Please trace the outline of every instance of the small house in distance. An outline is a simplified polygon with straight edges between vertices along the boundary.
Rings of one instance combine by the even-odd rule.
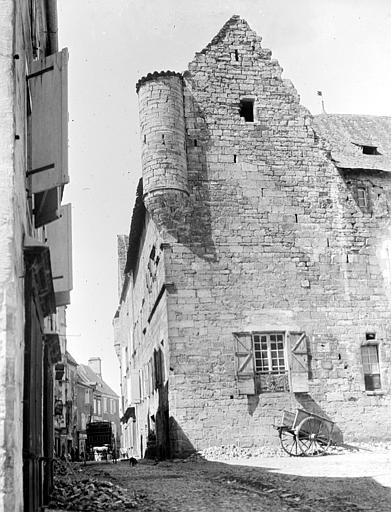
[[[120,268],[125,267],[118,310],[114,319],[116,349],[121,363],[124,438],[128,448],[140,456],[153,446],[158,456],[182,456],[209,446],[233,444],[245,447],[278,444],[274,427],[283,411],[302,407],[336,421],[335,437],[346,442],[390,439],[391,297],[391,139],[391,117],[325,115],[313,117],[301,104],[292,82],[281,78],[282,69],[245,21],[234,15],[206,48],[196,55],[185,73],[163,72],[150,74],[138,81],[142,153],[142,175],[133,212],[126,260],[120,243]]]
[[[120,446],[120,430],[119,399],[118,395],[106,384],[102,378],[101,365],[101,359],[97,357],[89,359],[88,365],[77,365],[76,393],[77,399],[77,447],[80,455],[86,453],[87,424],[95,422],[110,422],[112,426],[112,430],[114,437],[117,451]]]

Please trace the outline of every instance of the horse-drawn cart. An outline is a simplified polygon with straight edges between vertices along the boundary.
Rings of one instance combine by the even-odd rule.
[[[324,455],[331,443],[331,437],[334,426],[334,422],[324,417],[300,408],[294,413],[287,411],[283,411],[282,422],[274,427],[278,430],[282,449],[291,456],[311,456]]]

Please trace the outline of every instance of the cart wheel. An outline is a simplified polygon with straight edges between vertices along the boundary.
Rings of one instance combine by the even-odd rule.
[[[301,422],[297,428],[296,433],[298,440],[298,445],[303,455],[314,456],[323,455],[331,444],[331,432],[329,424],[327,422],[315,417],[307,417]]]
[[[299,449],[297,441],[297,437],[295,433],[284,428],[281,428],[279,431],[280,442],[283,449],[288,455],[293,456],[301,456],[302,454],[301,450]]]

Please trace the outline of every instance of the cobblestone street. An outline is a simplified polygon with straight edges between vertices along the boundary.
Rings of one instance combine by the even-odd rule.
[[[123,493],[127,495],[124,506],[106,503],[102,510],[123,510],[130,507],[143,512],[257,511],[263,510],[273,512],[286,511],[343,512],[358,511],[390,512],[391,508],[391,455],[388,451],[378,452],[360,452],[316,458],[295,458],[283,457],[238,459],[224,462],[197,460],[190,462],[176,461],[155,463],[142,461],[134,467],[123,461],[116,464],[104,463],[75,467],[76,478],[85,481],[87,477],[95,480],[98,490],[100,481],[109,482],[123,489]],[[69,500],[64,510],[100,510],[99,506],[73,507]]]

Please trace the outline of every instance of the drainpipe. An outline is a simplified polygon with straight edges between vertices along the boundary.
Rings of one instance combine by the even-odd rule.
[[[45,0],[45,4],[47,16],[47,23],[48,37],[49,49],[48,54],[55,54],[58,50],[58,34],[57,11],[57,0]]]

